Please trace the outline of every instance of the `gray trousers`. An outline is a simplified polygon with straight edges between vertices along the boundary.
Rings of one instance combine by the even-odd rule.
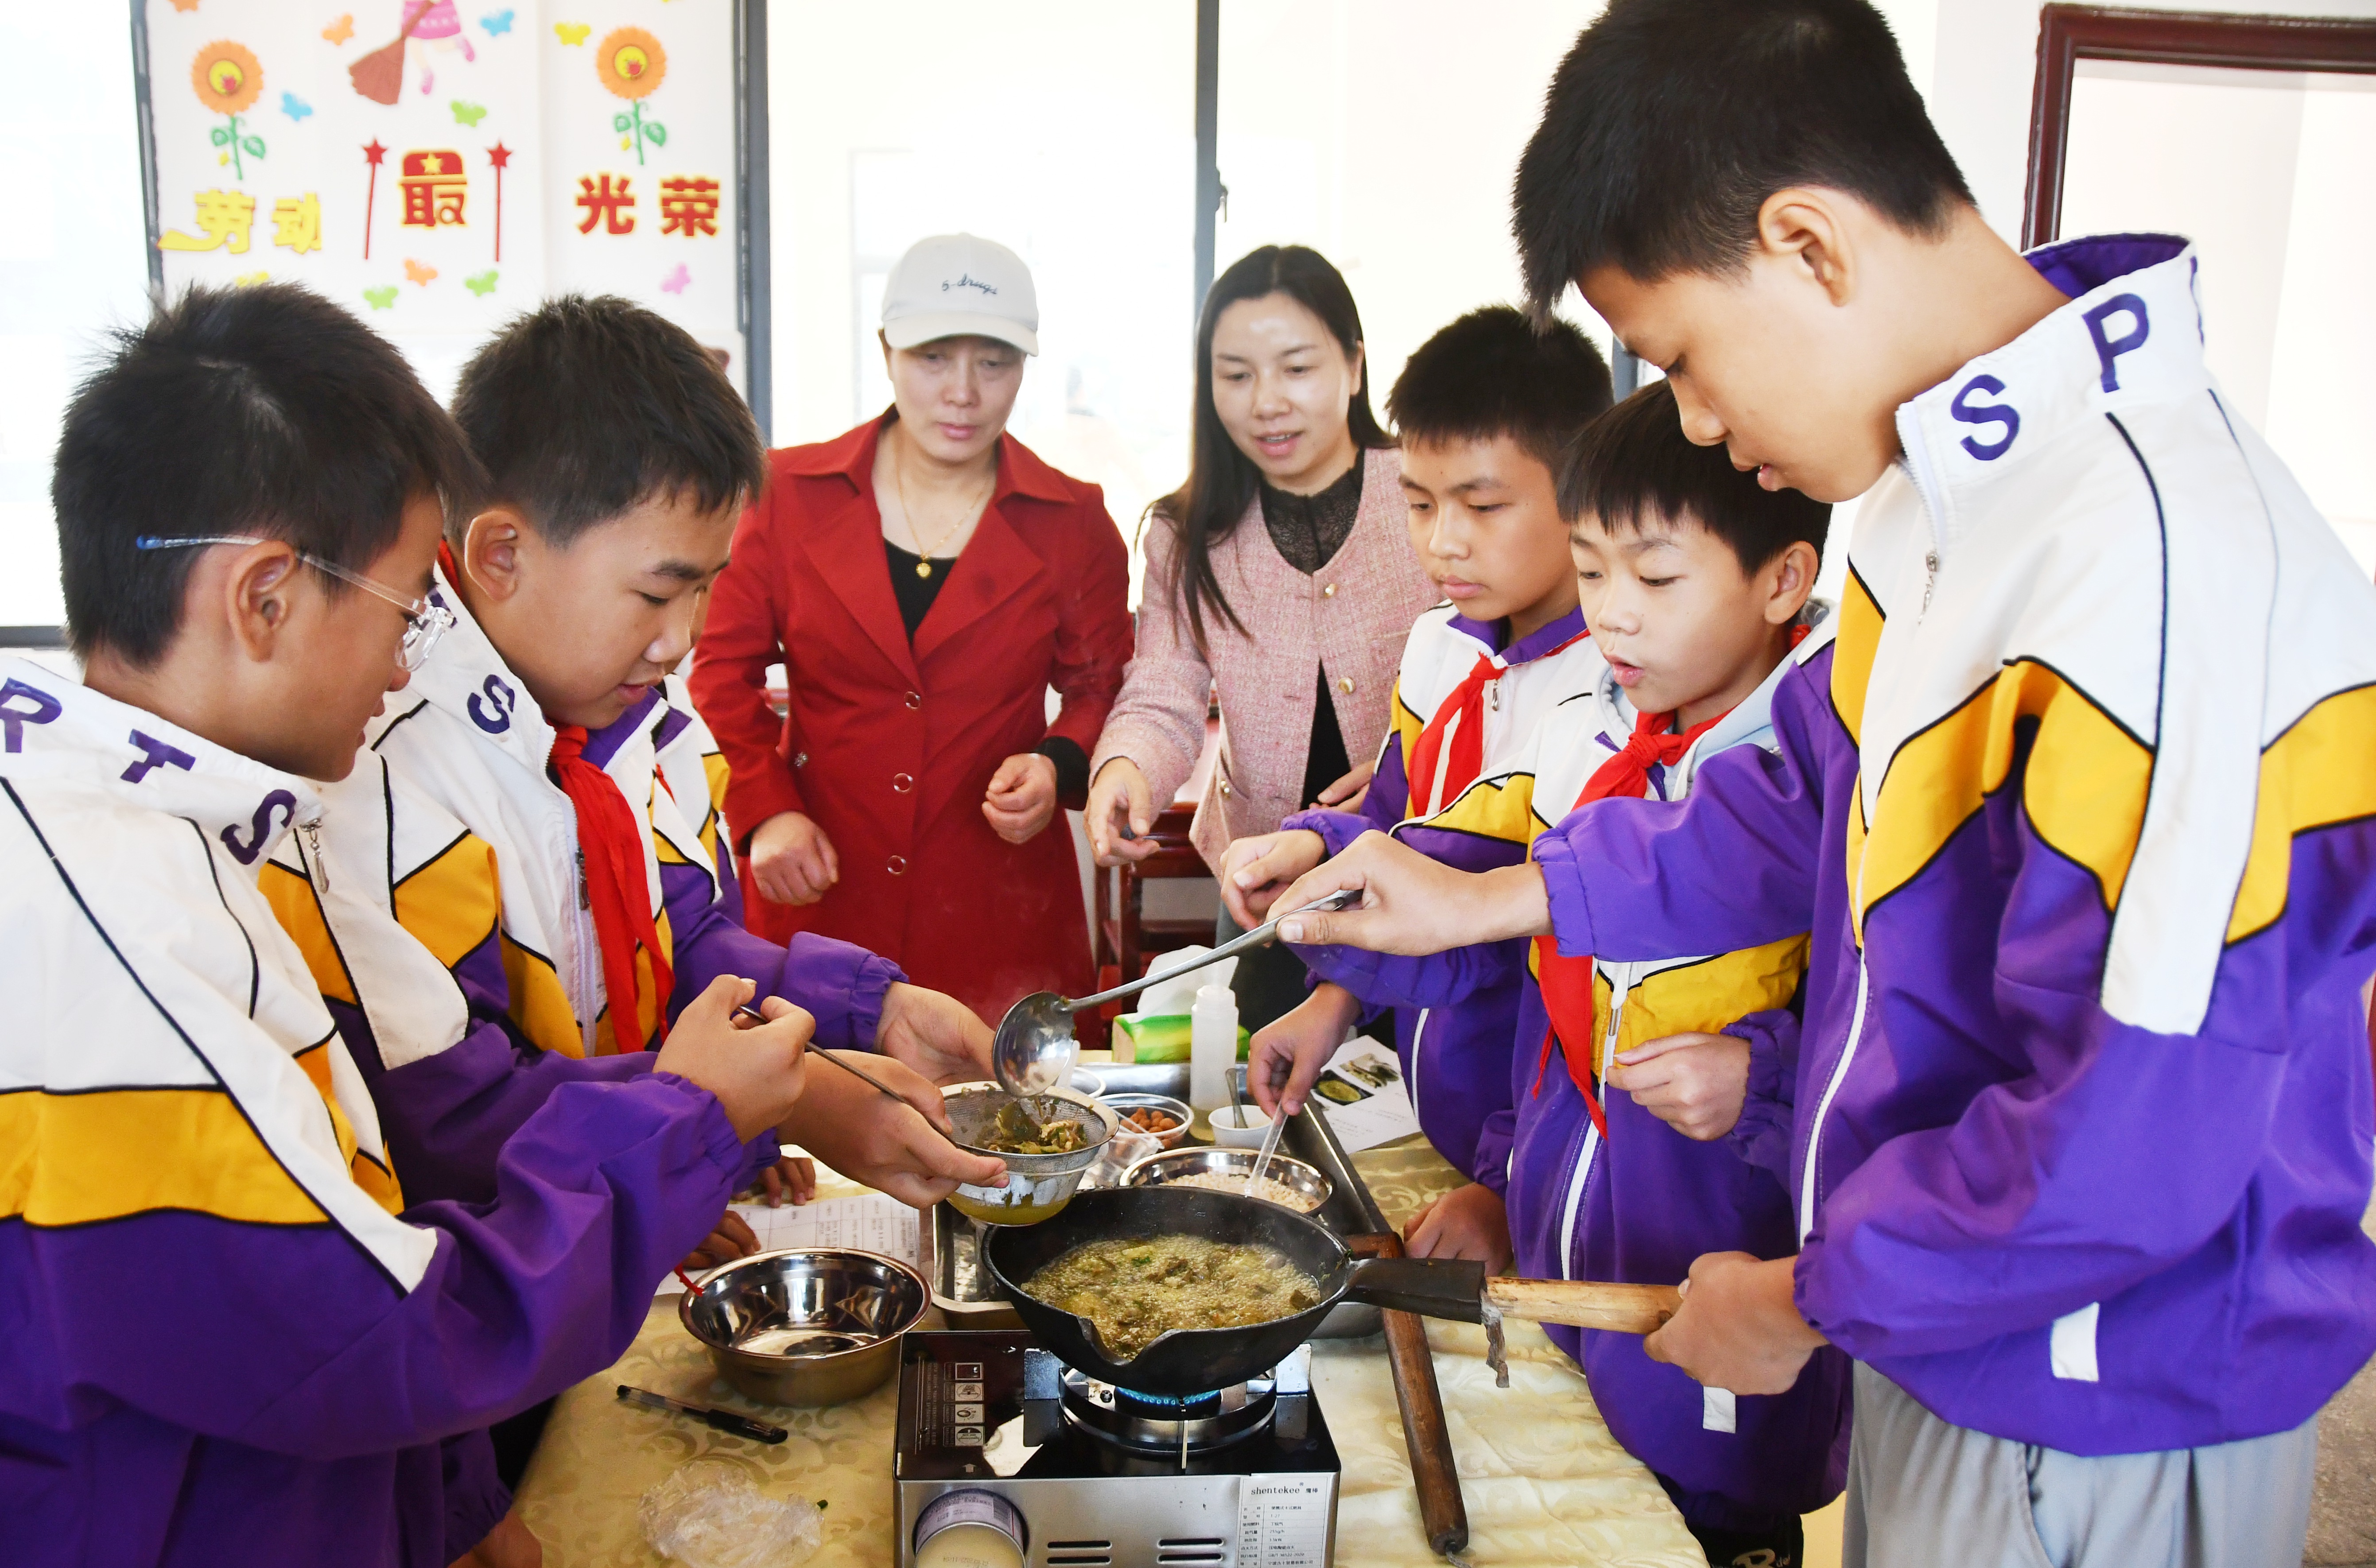
[[[2317,1419],[2290,1431],[2210,1447],[2097,1457],[2076,1455],[1955,1427],[1932,1415],[1890,1380],[1860,1362],[1854,1369],[1854,1422],[1843,1534],[1843,1568],[2292,1568],[2303,1559],[2315,1467]]]

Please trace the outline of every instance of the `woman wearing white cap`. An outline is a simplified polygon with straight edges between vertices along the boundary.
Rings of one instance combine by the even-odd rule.
[[[804,931],[853,942],[900,963],[913,981],[955,994],[991,1020],[1033,990],[1081,994],[1092,978],[1077,861],[1056,810],[1086,799],[1087,757],[1119,688],[1132,646],[1125,548],[1096,487],[1052,470],[1004,432],[1028,356],[1038,352],[1036,292],[1025,263],[1003,245],[963,233],[920,240],[898,262],[885,286],[881,336],[894,407],[831,442],[773,452],[769,487],[741,524],[695,655],[691,689],[731,769],[724,812],[743,861],[747,924],[776,941]],[[766,696],[767,666],[785,665],[790,710],[779,718]],[[1051,685],[1063,700],[1056,719],[1044,717]]]

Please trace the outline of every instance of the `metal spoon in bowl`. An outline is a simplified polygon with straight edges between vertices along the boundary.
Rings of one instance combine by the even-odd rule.
[[[993,1036],[992,1068],[1001,1087],[1018,1099],[1042,1093],[1062,1084],[1076,1057],[1072,1016],[1135,993],[1154,984],[1199,969],[1273,940],[1284,915],[1344,909],[1359,897],[1358,890],[1345,889],[1295,910],[1288,911],[1216,948],[1192,963],[1170,968],[1081,999],[1066,999],[1049,992],[1032,993],[1016,1002],[1002,1018]]]

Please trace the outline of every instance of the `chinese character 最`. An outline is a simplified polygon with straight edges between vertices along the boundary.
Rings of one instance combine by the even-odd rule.
[[[410,151],[402,158],[399,180],[403,204],[402,225],[428,228],[464,225],[467,175],[460,152],[450,150]]]

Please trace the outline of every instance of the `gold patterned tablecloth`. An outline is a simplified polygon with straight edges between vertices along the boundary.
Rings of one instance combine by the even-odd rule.
[[[717,1378],[706,1353],[678,1326],[673,1296],[656,1301],[644,1328],[618,1365],[563,1394],[519,1493],[520,1512],[544,1545],[547,1568],[643,1568],[666,1562],[642,1541],[636,1509],[641,1496],[688,1458],[725,1458],[745,1468],[766,1491],[823,1503],[825,1541],[814,1568],[875,1568],[894,1562],[891,1455],[897,1392],[896,1378],[865,1399],[838,1408],[790,1409],[750,1404]],[[1485,1363],[1481,1329],[1433,1322],[1428,1324],[1471,1529],[1468,1561],[1482,1568],[1586,1564],[1643,1568],[1694,1568],[1705,1562],[1656,1480],[1607,1433],[1576,1368],[1530,1324],[1512,1324],[1507,1339],[1512,1387],[1500,1391]],[[1425,1543],[1383,1339],[1314,1341],[1314,1387],[1343,1462],[1335,1561],[1348,1568],[1417,1568],[1437,1562]],[[1389,1219],[1398,1227],[1427,1199],[1459,1180],[1432,1148],[1415,1139],[1357,1156],[1354,1162]],[[754,1413],[792,1431],[788,1443],[766,1447],[620,1404],[614,1395],[621,1382]],[[861,1191],[826,1176],[820,1197]]]

